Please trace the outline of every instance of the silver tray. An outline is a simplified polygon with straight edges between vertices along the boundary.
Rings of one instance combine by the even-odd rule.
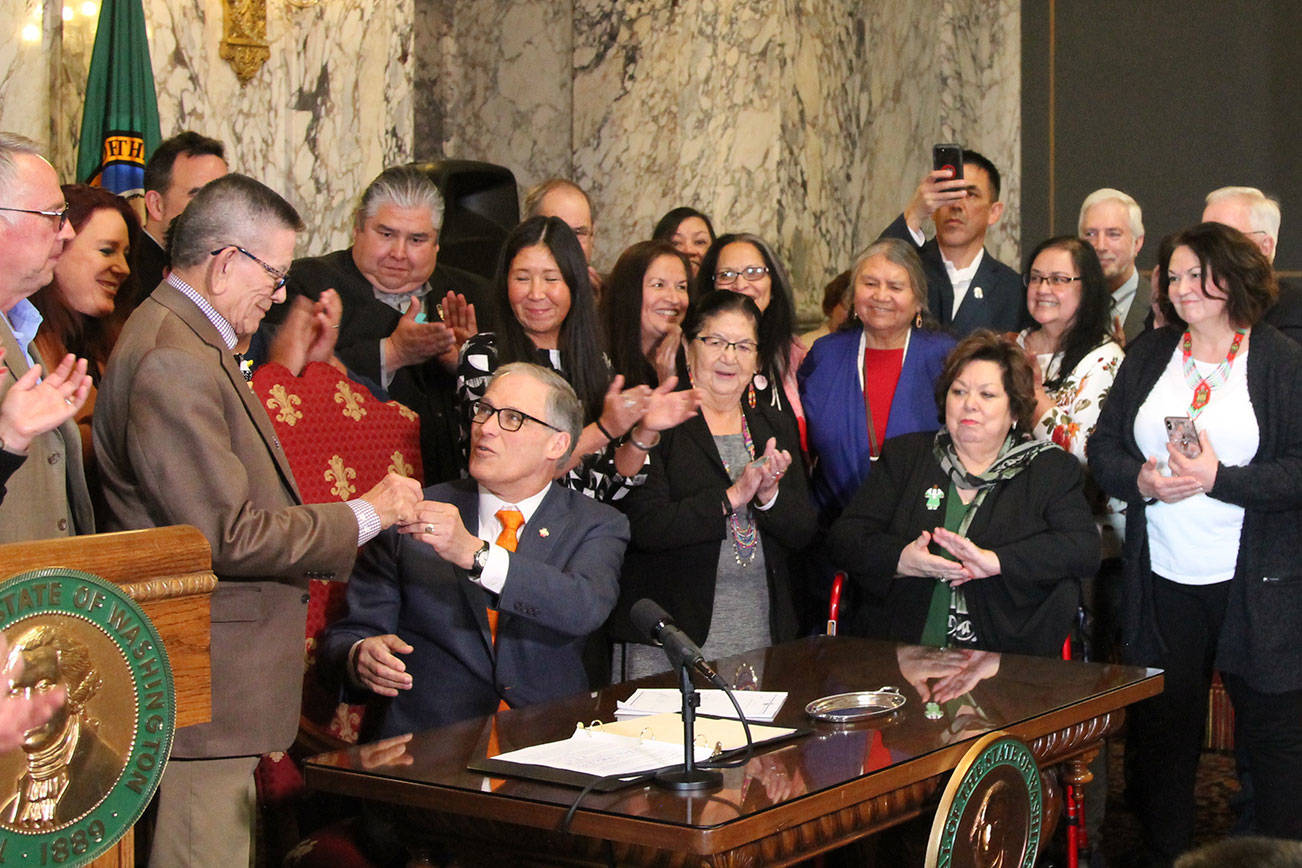
[[[884,686],[875,690],[850,692],[826,696],[810,702],[805,708],[806,713],[817,720],[838,723],[851,723],[879,716],[892,714],[903,706],[907,700],[895,686]]]

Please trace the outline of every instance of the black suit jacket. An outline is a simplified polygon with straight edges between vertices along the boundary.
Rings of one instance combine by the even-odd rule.
[[[646,483],[632,490],[621,503],[629,518],[633,540],[624,564],[620,601],[611,622],[612,637],[618,641],[645,641],[628,619],[633,603],[645,597],[655,600],[675,618],[679,627],[698,644],[704,643],[711,627],[720,543],[728,536],[727,518],[722,509],[731,483],[704,418],[700,415],[662,433],[662,440],[652,452]],[[758,456],[771,436],[794,457],[793,465],[780,482],[778,498],[769,510],[755,512],[765,556],[770,596],[771,630],[775,642],[794,638],[797,628],[788,563],[790,553],[807,546],[816,531],[816,517],[800,461],[799,440],[792,416],[765,403],[744,410]]]
[[[1278,277],[1279,295],[1275,304],[1266,312],[1263,319],[1295,342],[1302,345],[1302,286],[1291,280]]]
[[[1079,599],[1079,579],[1098,572],[1101,543],[1083,487],[1084,476],[1076,458],[1056,447],[1040,453],[1015,477],[995,484],[973,518],[966,535],[977,544],[998,553],[1002,574],[962,584],[982,649],[1049,656],[1056,654],[1072,627]],[[933,486],[946,493],[950,482],[931,452],[935,434],[916,432],[887,440],[871,474],[832,527],[828,537],[832,560],[865,592],[865,604],[856,615],[855,633],[915,643],[920,639],[934,585],[931,579],[896,575],[900,553],[923,532],[944,524],[944,502],[928,510],[925,492]]]
[[[326,289],[334,288],[340,296],[343,310],[336,353],[349,369],[376,384],[382,383],[379,343],[391,334],[402,316],[396,309],[375,298],[371,284],[355,265],[351,248],[320,256],[296,260],[290,268],[287,291],[314,300]],[[387,390],[390,397],[413,409],[421,419],[421,442],[424,482],[431,483],[458,478],[463,468],[458,421],[454,407],[455,373],[446,371],[437,360],[398,369]],[[432,290],[423,298],[424,312],[430,321],[438,320],[437,305],[450,290],[462,293],[474,306],[482,329],[484,318],[492,318],[483,279],[460,270],[437,266],[429,281]],[[274,322],[282,318],[287,305],[278,305],[267,319]]]
[[[628,538],[628,522],[617,510],[553,483],[531,520],[522,529],[497,606],[500,613],[496,645],[491,640],[486,611],[492,596],[468,579],[464,571],[441,559],[429,545],[390,528],[370,543],[359,558],[347,591],[348,615],[328,628],[322,647],[323,672],[344,673],[350,648],[361,638],[393,633],[415,649],[403,658],[414,685],[387,703],[376,738],[440,726],[495,711],[501,698],[517,708],[589,689],[581,658],[586,636],[600,627],[616,602],[620,564]],[[465,527],[478,531],[478,489],[474,480],[459,480],[426,489],[425,498],[457,505]]]
[[[139,289],[139,295],[136,301],[136,305],[162,282],[165,270],[168,265],[166,251],[146,232],[142,229],[139,234],[139,239],[133,252],[133,260],[131,266],[131,275]]]
[[[944,328],[961,337],[979,328],[989,328],[999,332],[1016,332],[1030,325],[1032,321],[1026,308],[1025,291],[1020,274],[985,251],[971,285],[957,313],[953,315],[954,290],[947,273],[937,242],[933,237],[918,248],[902,214],[882,232],[881,238],[896,238],[914,245],[921,259],[928,282],[928,304],[932,315]]]

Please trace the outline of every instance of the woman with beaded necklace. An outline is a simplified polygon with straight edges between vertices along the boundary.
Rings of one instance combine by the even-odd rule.
[[[661,443],[652,451],[646,484],[632,491],[623,503],[632,535],[621,580],[621,597],[611,621],[611,638],[628,644],[616,653],[616,681],[669,669],[661,650],[636,643],[646,640],[629,623],[628,613],[634,602],[646,597],[660,603],[710,659],[760,648],[795,637],[797,627],[787,562],[790,552],[803,548],[813,536],[816,521],[803,471],[798,461],[799,440],[793,417],[763,401],[752,407],[743,397],[757,368],[760,311],[747,295],[715,290],[697,299],[682,326],[688,370],[701,401],[701,415],[663,433]]]
[[[1245,235],[1218,223],[1203,223],[1178,233],[1161,266],[1165,326],[1137,339],[1129,348],[1087,448],[1091,472],[1107,492],[1126,501],[1126,600],[1121,632],[1124,662],[1165,669],[1165,692],[1128,709],[1126,756],[1130,794],[1143,828],[1144,864],[1166,865],[1191,843],[1194,820],[1194,784],[1212,668],[1219,669],[1236,712],[1236,738],[1245,748],[1252,768],[1257,832],[1274,837],[1302,838],[1302,816],[1292,791],[1302,767],[1302,540],[1302,350],[1260,319],[1278,293],[1271,264]]]

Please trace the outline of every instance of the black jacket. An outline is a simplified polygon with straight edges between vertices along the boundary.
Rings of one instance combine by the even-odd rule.
[[[1079,600],[1079,579],[1097,573],[1100,557],[1100,540],[1083,487],[1083,473],[1076,458],[1055,447],[1038,454],[1019,474],[992,487],[973,518],[966,534],[975,544],[998,553],[1002,574],[962,584],[981,647],[987,650],[1055,656],[1072,629]],[[852,633],[916,643],[920,640],[934,586],[932,579],[896,575],[900,552],[923,532],[944,524],[944,502],[928,510],[925,492],[933,487],[947,493],[950,481],[931,452],[935,434],[923,432],[888,439],[873,471],[829,531],[831,560],[855,581],[867,599],[858,611]]]
[[[705,420],[700,415],[662,433],[662,440],[652,452],[646,483],[630,492],[620,504],[630,520],[631,539],[621,578],[621,594],[610,624],[612,638],[617,641],[645,641],[628,619],[630,607],[645,596],[659,603],[695,643],[702,644],[710,631],[720,544],[729,533],[723,507],[730,482]],[[793,463],[779,484],[779,495],[770,510],[754,512],[764,551],[770,591],[771,630],[775,642],[795,638],[797,627],[788,563],[790,553],[807,546],[816,529],[816,517],[799,457],[799,438],[791,415],[760,402],[744,411],[758,457],[770,436],[794,457]]]
[[[1210,497],[1245,508],[1235,573],[1217,646],[1216,667],[1241,676],[1260,692],[1280,692],[1302,689],[1302,533],[1302,349],[1265,322],[1253,327],[1247,358],[1247,385],[1260,436],[1258,451],[1247,466],[1219,467]],[[1134,418],[1174,354],[1182,332],[1170,326],[1143,334],[1129,348],[1087,447],[1091,474],[1109,494],[1128,502],[1125,547],[1126,591],[1122,629],[1123,652],[1127,663],[1151,666],[1162,649],[1155,625],[1144,500],[1136,487],[1139,471],[1145,459],[1134,438]]]

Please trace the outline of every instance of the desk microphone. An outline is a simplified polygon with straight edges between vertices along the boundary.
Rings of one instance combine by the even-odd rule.
[[[661,606],[651,599],[644,598],[634,603],[630,611],[630,618],[634,626],[644,635],[653,641],[661,644],[670,661],[675,667],[690,666],[713,683],[726,689],[726,685],[714,670],[707,664],[699,647],[680,629],[675,625],[672,619]]]

